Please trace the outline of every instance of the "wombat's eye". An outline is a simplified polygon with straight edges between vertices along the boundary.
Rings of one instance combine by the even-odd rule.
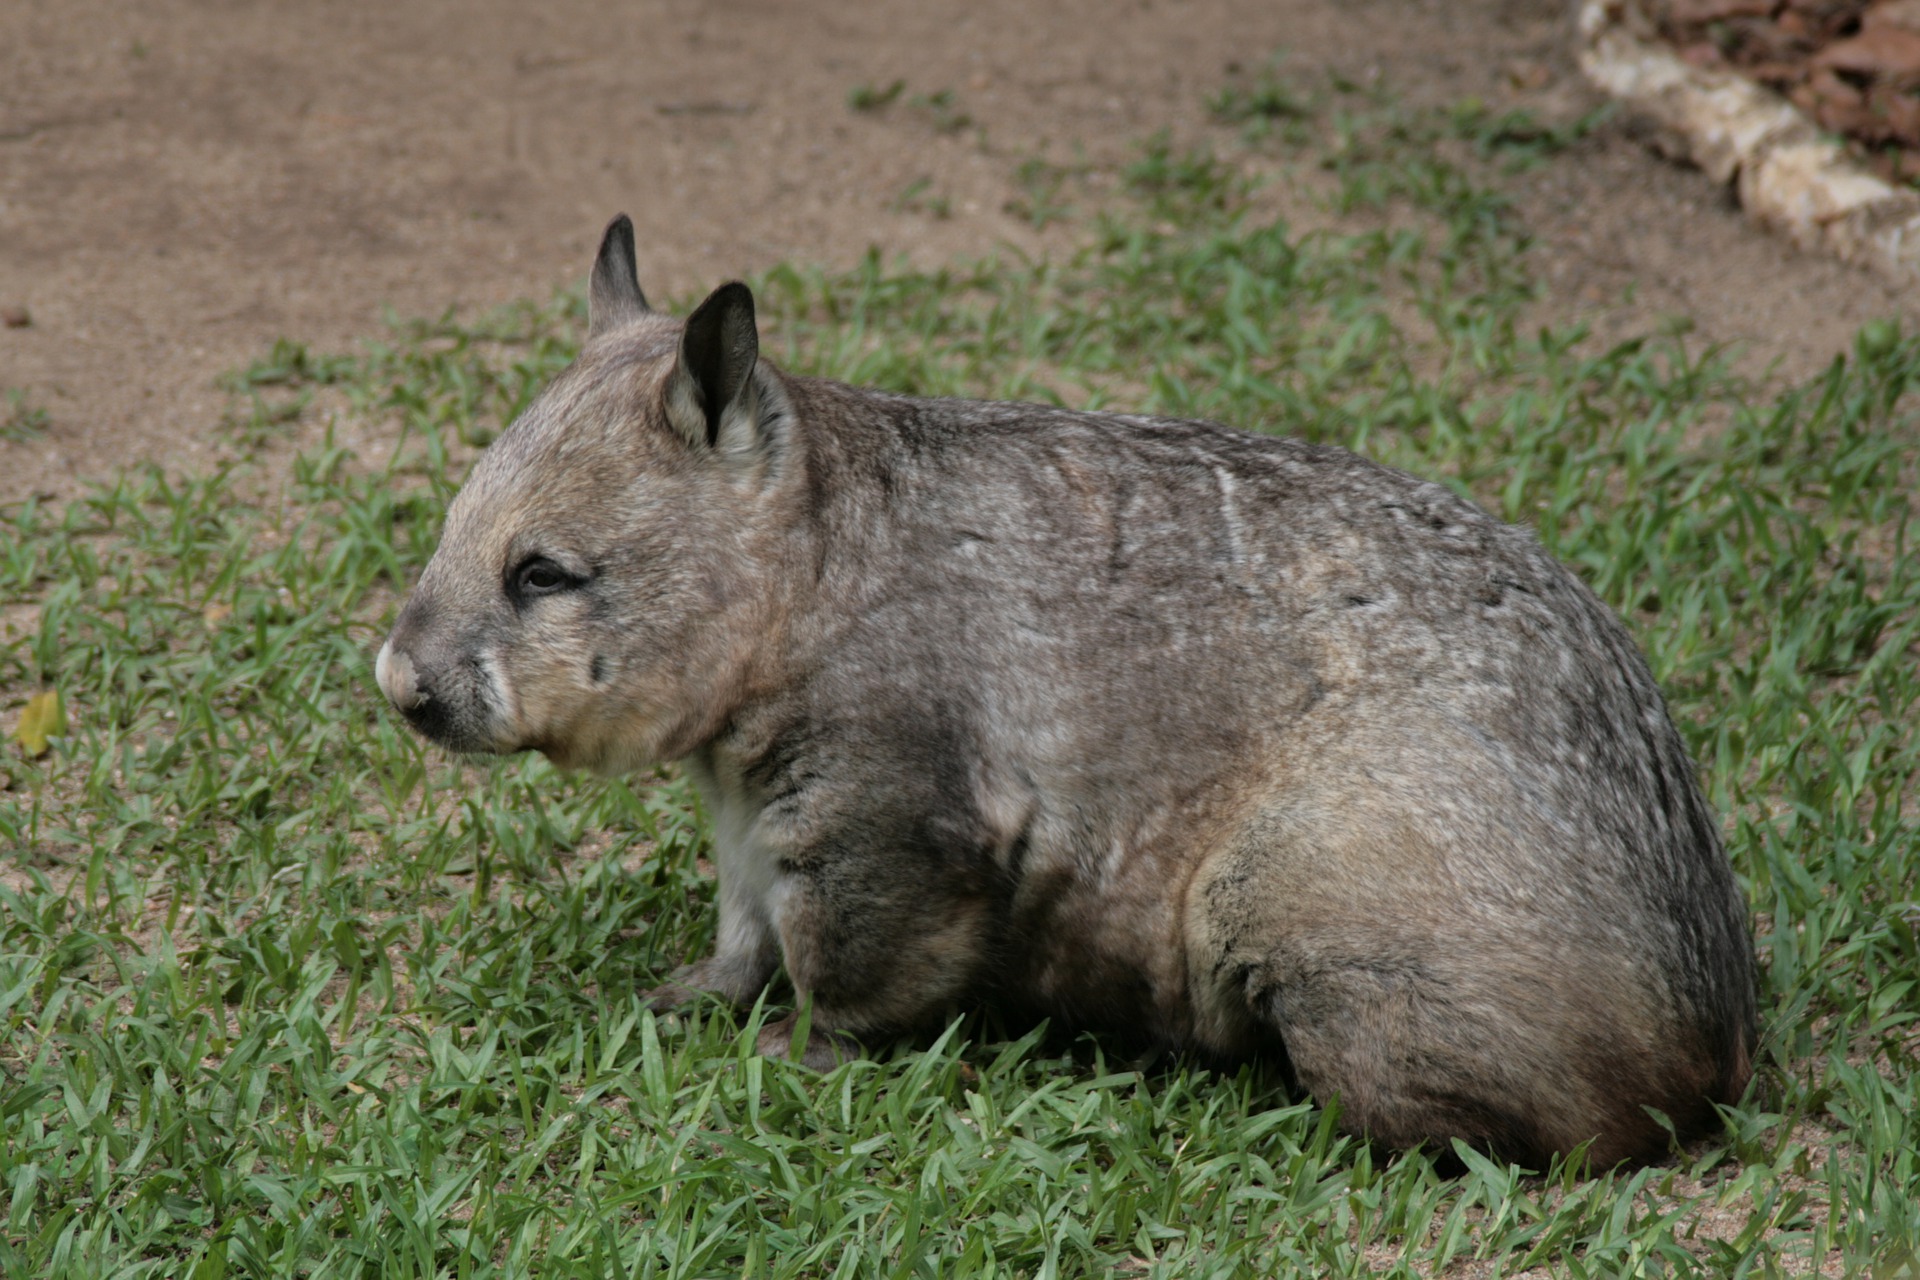
[[[513,583],[516,593],[524,597],[553,594],[566,589],[574,584],[574,578],[558,565],[547,558],[535,556],[522,563],[513,575]]]

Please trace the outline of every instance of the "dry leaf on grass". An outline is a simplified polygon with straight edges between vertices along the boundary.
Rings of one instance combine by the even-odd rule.
[[[68,727],[67,717],[58,690],[49,689],[30,698],[23,710],[13,736],[27,757],[36,758],[45,755],[50,748],[50,739],[66,734]]]

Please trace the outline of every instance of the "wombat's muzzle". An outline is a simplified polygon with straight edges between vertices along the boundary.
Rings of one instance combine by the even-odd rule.
[[[448,699],[435,693],[407,651],[396,649],[391,638],[383,644],[376,661],[376,679],[388,699],[420,733],[434,741],[451,746],[461,737]]]
[[[425,722],[443,715],[443,711],[433,709],[437,705],[430,689],[425,687],[410,655],[395,648],[392,640],[388,639],[379,651],[375,667],[376,680],[391,703],[424,733],[434,736]]]

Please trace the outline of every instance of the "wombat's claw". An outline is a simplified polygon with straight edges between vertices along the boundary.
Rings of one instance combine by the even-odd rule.
[[[726,1000],[725,994],[712,989],[699,962],[679,966],[661,983],[643,994],[642,998],[648,1008],[658,1014],[681,1008],[696,1002],[707,995]]]
[[[647,1008],[657,1013],[664,1013],[679,1009],[697,1000],[704,993],[695,988],[684,986],[670,979],[665,982],[643,993],[641,998]]]
[[[807,1041],[797,1060],[815,1070],[826,1072],[843,1063],[862,1056],[861,1045],[852,1037],[844,1033],[823,1031],[815,1028],[810,1030]],[[757,1042],[758,1053],[768,1057],[788,1057],[791,1053],[794,1034],[798,1020],[797,1014],[790,1014],[763,1028]]]

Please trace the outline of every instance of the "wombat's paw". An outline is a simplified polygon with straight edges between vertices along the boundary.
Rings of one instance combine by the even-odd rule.
[[[756,992],[744,992],[728,972],[710,959],[678,967],[664,982],[645,993],[642,998],[654,1012],[667,1012],[695,1002],[704,996],[712,996],[735,1005],[747,1004]]]
[[[826,1032],[816,1028],[810,1030],[806,1044],[797,1056],[797,1060],[818,1071],[828,1071],[844,1062],[863,1056],[862,1046],[851,1035],[839,1032]],[[763,1056],[786,1057],[792,1053],[794,1035],[798,1021],[798,1014],[791,1014],[764,1027],[757,1041],[757,1049]]]

